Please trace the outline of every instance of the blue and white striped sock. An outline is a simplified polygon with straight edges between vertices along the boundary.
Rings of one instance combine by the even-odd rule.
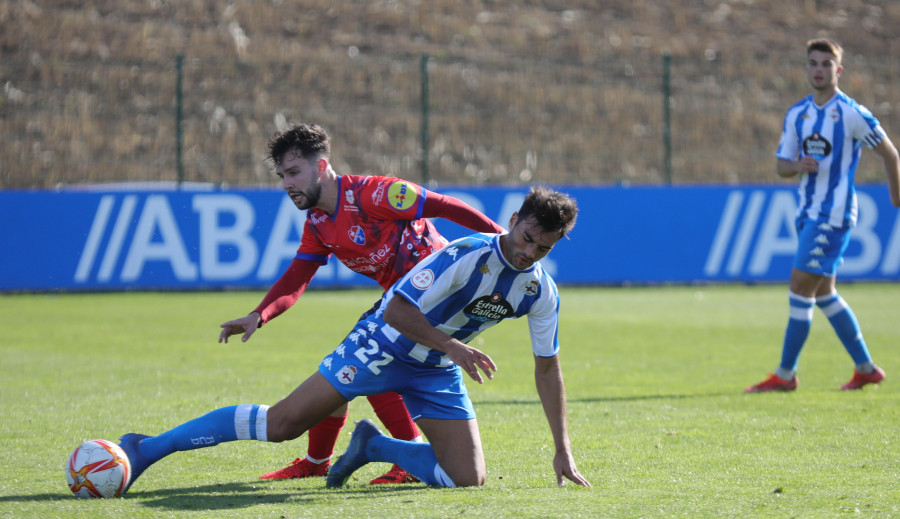
[[[852,310],[837,292],[824,296],[816,298],[816,303],[829,320],[837,335],[859,369],[872,369],[871,359],[858,322]]]
[[[800,353],[809,334],[813,317],[815,300],[789,292],[790,314],[784,337],[782,357],[777,374],[784,379],[790,379],[796,371]],[[791,373],[787,378],[778,373]]]
[[[157,436],[146,438],[141,441],[139,448],[141,454],[154,462],[174,452],[214,446],[220,443],[241,440],[252,440],[267,441],[267,413],[269,406],[263,405],[239,405],[221,408],[194,419]]]

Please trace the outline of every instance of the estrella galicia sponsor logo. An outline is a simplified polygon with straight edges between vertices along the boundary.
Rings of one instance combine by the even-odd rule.
[[[811,136],[806,138],[803,142],[803,150],[805,155],[816,157],[823,157],[827,156],[831,153],[832,147],[831,143],[829,142],[818,133],[813,133]]]
[[[466,316],[481,322],[492,321],[498,321],[513,316],[514,311],[510,303],[504,299],[500,293],[495,293],[490,296],[483,296],[473,301],[466,306],[463,311]]]

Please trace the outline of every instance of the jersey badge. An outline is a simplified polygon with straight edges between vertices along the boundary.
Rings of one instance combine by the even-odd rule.
[[[490,272],[488,267],[486,264],[482,264],[479,268],[480,273],[484,275],[490,275]]]
[[[362,228],[357,225],[353,225],[348,231],[348,235],[351,240],[358,245],[363,245],[366,243],[366,239],[365,234]]]
[[[434,273],[429,269],[425,269],[416,273],[412,276],[411,281],[414,287],[420,290],[424,290],[430,287],[434,281]]]
[[[338,381],[344,384],[351,384],[354,380],[357,370],[355,366],[349,365],[351,366],[345,366],[338,372],[336,377]]]
[[[388,200],[392,207],[400,211],[408,210],[416,205],[418,194],[415,188],[410,186],[407,182],[398,180],[392,183],[388,189]]]
[[[352,190],[348,188],[345,192],[345,200],[346,200],[348,204],[354,204],[355,200],[355,198]]]
[[[839,110],[836,108],[834,108],[830,111],[829,116],[833,122],[837,122],[841,119],[841,115]]]
[[[538,282],[534,280],[532,280],[521,286],[522,291],[529,296],[533,296],[537,295],[540,286]]]

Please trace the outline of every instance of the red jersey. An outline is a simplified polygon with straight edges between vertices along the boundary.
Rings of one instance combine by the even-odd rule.
[[[300,246],[296,258],[325,264],[330,254],[334,254],[349,269],[371,278],[386,290],[422,259],[449,243],[438,232],[430,221],[422,217],[428,191],[420,186],[395,177],[343,175],[339,177],[339,199],[333,217],[316,207],[308,210]]]

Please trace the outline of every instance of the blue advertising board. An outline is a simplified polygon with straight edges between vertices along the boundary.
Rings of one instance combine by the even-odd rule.
[[[266,288],[279,278],[296,253],[305,217],[279,189],[0,191],[0,291],[195,290],[233,288]],[[568,239],[562,240],[543,262],[559,283],[571,285],[720,282],[784,282],[789,276],[796,238],[793,225],[796,200],[795,190],[788,186],[712,186],[704,187],[558,187],[576,198],[580,207],[579,221]],[[860,216],[844,265],[837,271],[843,280],[900,280],[900,213],[891,205],[884,185],[859,187]],[[442,188],[440,192],[461,198],[505,226],[527,192],[527,187]],[[350,271],[333,260],[318,273],[311,287],[376,286],[374,282]],[[468,234],[465,228],[440,219],[434,223],[450,240]]]

